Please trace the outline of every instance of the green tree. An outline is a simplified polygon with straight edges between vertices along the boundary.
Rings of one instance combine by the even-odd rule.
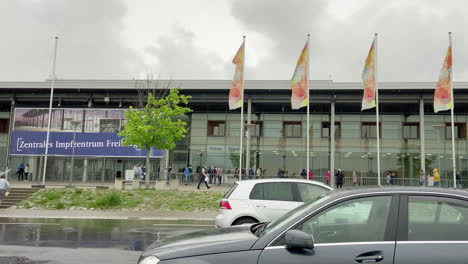
[[[171,89],[169,93],[163,97],[158,99],[152,93],[148,93],[146,104],[142,109],[135,109],[130,106],[125,112],[126,122],[123,130],[119,134],[123,139],[123,144],[127,146],[134,145],[141,149],[147,150],[146,160],[147,176],[145,179],[146,187],[149,187],[150,160],[151,148],[154,147],[161,150],[168,150],[172,149],[176,146],[176,142],[182,140],[185,136],[187,132],[186,125],[188,124],[179,118],[192,111],[190,108],[186,107],[188,100],[192,97],[179,94],[180,89]]]

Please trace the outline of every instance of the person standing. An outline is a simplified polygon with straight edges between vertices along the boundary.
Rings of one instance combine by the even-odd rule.
[[[336,187],[337,189],[342,188],[344,179],[344,175],[341,170],[342,169],[338,169],[338,171],[335,176],[336,176]]]
[[[8,181],[6,180],[4,175],[1,175],[0,178],[0,205],[2,204],[4,197],[5,197],[7,192],[9,192],[10,188],[10,185]]]
[[[18,175],[18,181],[20,181],[24,180],[24,170],[25,168],[24,163],[21,163],[18,167],[17,173]]]
[[[440,176],[439,172],[437,168],[434,168],[433,170],[434,186],[440,186]]]
[[[352,178],[353,186],[359,185],[358,184],[358,177],[355,171],[353,171],[352,174]]]
[[[207,177],[208,175],[208,180],[209,184],[212,184],[213,182],[213,176],[214,170],[214,166],[212,166],[208,169],[208,173]]]
[[[389,170],[386,175],[386,180],[387,184],[391,184],[391,174]]]
[[[253,168],[250,167],[248,173],[248,175],[249,179],[253,179],[255,175],[255,170],[254,172]]]
[[[186,167],[184,170],[184,185],[188,185],[189,183],[190,170],[189,167]]]
[[[425,174],[423,170],[420,170],[419,177],[419,184],[422,186],[426,185],[425,184]]]
[[[301,174],[300,174],[303,179],[307,179],[307,174],[306,169],[302,169]]]
[[[456,178],[457,188],[462,188],[462,183],[461,176],[459,172],[456,173]]]
[[[207,189],[210,189],[210,186],[208,185],[206,177],[207,177],[206,171],[204,167],[201,170],[199,180],[197,187],[197,189],[200,189],[200,186],[202,182],[206,185]]]
[[[223,170],[219,167],[218,166],[217,171],[218,185],[222,184],[221,183]]]
[[[25,176],[25,181],[29,180],[28,179],[28,175],[30,170],[30,165],[28,164],[26,164],[26,166],[24,170]]]
[[[330,185],[331,178],[331,174],[330,171],[327,171],[325,181],[326,179],[326,184],[329,185]]]
[[[309,168],[308,175],[308,180],[314,180],[314,175],[312,170],[310,169]]]
[[[261,178],[262,173],[262,169],[261,168],[257,168],[256,173],[256,178],[259,179]]]

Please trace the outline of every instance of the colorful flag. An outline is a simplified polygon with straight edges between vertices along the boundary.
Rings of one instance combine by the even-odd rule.
[[[452,87],[451,79],[452,77],[452,48],[450,43],[446,55],[439,77],[435,90],[434,97],[434,113],[441,111],[449,110],[453,108]]]
[[[309,41],[307,41],[301,53],[294,72],[291,82],[292,95],[291,98],[291,109],[298,109],[307,105],[309,101],[308,98],[309,94],[308,79],[308,71],[309,67],[308,58],[309,49],[308,51]]]
[[[243,93],[244,65],[245,43],[245,39],[244,41],[231,62],[236,65],[235,73],[229,95],[229,109],[231,110],[236,109],[242,106],[243,102]]]
[[[374,39],[365,62],[365,65],[362,74],[363,85],[364,91],[361,111],[363,110],[370,109],[376,107],[376,81],[375,77],[376,67],[375,62],[376,52],[375,45],[376,39]]]

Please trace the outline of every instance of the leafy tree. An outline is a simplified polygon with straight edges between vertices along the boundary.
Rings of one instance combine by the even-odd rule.
[[[192,97],[179,94],[180,89],[171,89],[167,95],[161,98],[156,99],[153,93],[148,93],[146,104],[142,109],[134,109],[131,105],[125,113],[126,121],[123,131],[118,134],[123,138],[123,144],[127,146],[135,144],[138,148],[147,150],[146,161],[146,168],[147,176],[145,177],[146,187],[149,188],[150,158],[151,147],[155,147],[161,150],[169,150],[175,148],[176,142],[182,140],[185,136],[187,132],[186,125],[188,124],[179,118],[192,111],[190,108],[186,107],[188,100]]]

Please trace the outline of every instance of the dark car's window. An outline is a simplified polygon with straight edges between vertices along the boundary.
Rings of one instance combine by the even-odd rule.
[[[410,196],[408,202],[408,241],[453,241],[468,240],[468,203],[449,199],[430,197],[424,197]]]
[[[299,183],[297,184],[300,197],[300,201],[305,202],[312,200],[314,200],[318,197],[325,195],[328,191],[328,190],[323,187],[311,184],[303,183]]]
[[[250,194],[248,198],[255,200],[266,200],[289,201],[294,201],[293,190],[293,184],[285,182],[277,182],[273,183],[260,183],[255,185]]]
[[[345,201],[333,206],[322,212],[312,217],[303,223],[298,229],[313,235],[315,243],[329,243],[352,242],[384,241],[384,237],[392,198],[391,196],[377,196],[371,197],[361,198]]]

